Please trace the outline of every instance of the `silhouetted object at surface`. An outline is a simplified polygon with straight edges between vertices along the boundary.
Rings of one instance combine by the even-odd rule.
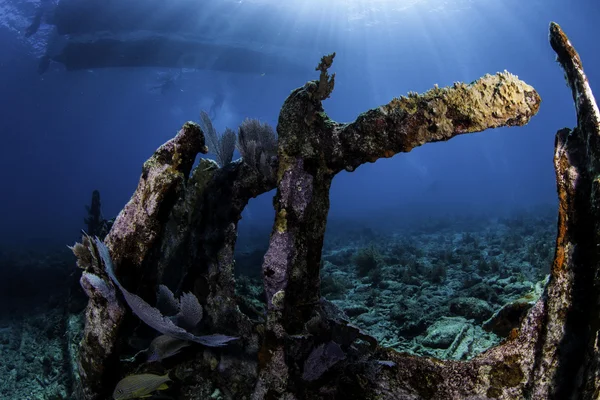
[[[114,67],[137,67],[146,66],[172,68],[204,69],[237,73],[272,74],[292,74],[305,72],[307,67],[297,48],[293,52],[279,46],[271,40],[278,37],[277,27],[282,22],[277,7],[256,5],[252,3],[228,1],[206,1],[200,7],[196,1],[176,0],[168,2],[153,0],[133,3],[93,0],[62,0],[56,5],[51,21],[56,27],[57,36],[50,44],[48,54],[52,60],[64,64],[67,70],[72,70]],[[227,38],[220,31],[211,32],[211,27],[232,24],[231,16],[235,11],[250,18],[235,28]]]

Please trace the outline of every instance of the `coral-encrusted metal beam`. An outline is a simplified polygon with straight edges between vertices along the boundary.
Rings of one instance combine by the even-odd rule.
[[[306,323],[319,313],[319,269],[326,222],[329,209],[329,192],[333,177],[343,169],[353,170],[361,164],[410,150],[428,142],[444,141],[458,135],[503,126],[524,125],[538,110],[541,98],[533,88],[508,72],[485,76],[471,84],[456,84],[452,87],[441,89],[437,87],[422,95],[414,94],[393,100],[388,104],[366,112],[349,124],[340,124],[328,119],[321,104],[332,93],[334,80],[327,72],[335,54],[324,57],[317,68],[320,72],[320,80],[310,82],[292,92],[283,105],[278,122],[279,146],[278,188],[275,200],[276,217],[269,248],[262,266],[269,310],[267,339],[262,351],[264,358],[270,361],[263,366],[264,378],[257,390],[265,396],[282,396],[289,384],[288,376],[297,374],[286,360],[289,337],[304,332]]]

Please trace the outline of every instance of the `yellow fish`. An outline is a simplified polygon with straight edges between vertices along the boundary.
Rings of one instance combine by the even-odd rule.
[[[163,376],[152,374],[137,374],[135,375],[130,375],[122,379],[117,385],[113,393],[113,399],[118,400],[134,399],[138,398],[149,397],[153,391],[164,390],[168,388],[166,382],[171,381],[167,373]]]

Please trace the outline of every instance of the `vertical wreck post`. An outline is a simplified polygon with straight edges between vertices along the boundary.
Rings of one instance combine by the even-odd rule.
[[[155,290],[156,258],[165,226],[172,209],[182,192],[197,154],[207,152],[202,131],[198,125],[187,122],[175,137],[158,148],[152,157],[144,163],[136,192],[120,213],[105,240],[117,269],[117,273],[129,282],[133,280],[138,287],[138,291],[153,294]],[[105,398],[113,391],[119,369],[119,345],[126,313],[124,306],[118,298],[114,287],[108,280],[105,272],[92,247],[86,253],[82,246],[75,245],[74,249],[80,261],[88,260],[81,265],[85,270],[80,281],[89,298],[86,314],[86,321],[78,359],[78,365],[81,382],[80,397],[85,400],[97,400]]]
[[[600,278],[599,274],[600,258],[600,143],[600,114],[578,54],[558,24],[551,22],[549,38],[573,95],[577,118],[577,126],[573,129],[561,129],[556,136],[554,161],[556,172],[559,201],[556,252],[552,270],[547,302],[548,312],[546,334],[547,338],[541,351],[546,362],[541,364],[535,378],[538,383],[551,377],[554,385],[547,387],[540,385],[536,393],[541,398],[577,398],[586,399],[597,398],[600,388],[600,352],[598,347],[600,330]]]
[[[259,357],[260,375],[254,398],[282,398],[301,373],[303,360],[298,360],[298,355],[305,354],[294,341],[310,330],[312,337],[318,336],[318,329],[308,329],[306,324],[310,321],[313,328],[320,316],[319,269],[326,222],[329,208],[329,191],[333,177],[342,170],[352,171],[362,164],[410,150],[427,142],[444,141],[461,134],[476,132],[495,127],[524,125],[538,111],[540,98],[534,89],[507,72],[486,76],[469,85],[456,83],[452,88],[435,88],[422,95],[413,94],[393,100],[388,104],[368,111],[349,124],[341,124],[328,119],[321,102],[329,97],[334,87],[334,77],[327,73],[335,54],[323,57],[316,70],[320,71],[319,80],[310,82],[292,92],[283,105],[278,122],[279,145],[278,150],[278,187],[274,202],[276,215],[269,246],[263,265],[263,275],[268,304],[268,314],[265,341]],[[327,334],[322,338],[313,339],[326,341]],[[295,348],[293,357],[289,351]]]

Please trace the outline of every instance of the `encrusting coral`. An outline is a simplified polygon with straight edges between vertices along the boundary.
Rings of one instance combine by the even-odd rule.
[[[171,375],[181,382],[170,389],[177,399],[205,399],[218,391],[225,399],[400,399],[529,398],[534,399],[593,398],[598,389],[599,364],[595,338],[600,328],[598,254],[597,246],[600,220],[598,203],[599,114],[577,54],[556,23],[551,25],[550,42],[558,55],[576,99],[578,128],[557,133],[555,161],[559,196],[559,226],[554,265],[544,293],[507,341],[467,362],[445,361],[408,355],[378,346],[377,341],[351,325],[341,311],[320,296],[320,265],[331,182],[337,173],[432,142],[445,141],[459,135],[498,127],[525,125],[538,111],[541,99],[534,89],[508,72],[485,76],[470,84],[457,83],[447,88],[436,87],[421,95],[412,93],[361,114],[352,123],[342,124],[329,119],[321,104],[333,92],[334,80],[328,73],[335,55],[324,56],[317,68],[320,77],[293,91],[283,104],[278,123],[277,155],[270,158],[268,170],[237,160],[217,168],[213,161],[203,160],[191,171],[196,153],[205,151],[203,132],[196,124],[186,123],[176,137],[162,146],[144,165],[138,188],[115,222],[106,239],[106,253],[99,255],[76,246],[79,262],[87,267],[81,282],[90,298],[86,312],[86,325],[79,358],[83,399],[90,400],[106,397],[121,377],[144,365],[126,366],[119,362],[122,341],[133,333],[124,305],[110,281],[121,282],[146,303],[155,302],[156,288],[167,281],[179,293],[192,292],[204,311],[199,330],[240,337],[223,348],[175,348],[181,358],[170,364]],[[233,255],[239,218],[249,199],[277,187],[274,203],[276,215],[262,270],[268,309],[265,323],[250,320],[237,307],[233,274]],[[109,254],[115,264],[114,277],[109,277],[98,262]]]

